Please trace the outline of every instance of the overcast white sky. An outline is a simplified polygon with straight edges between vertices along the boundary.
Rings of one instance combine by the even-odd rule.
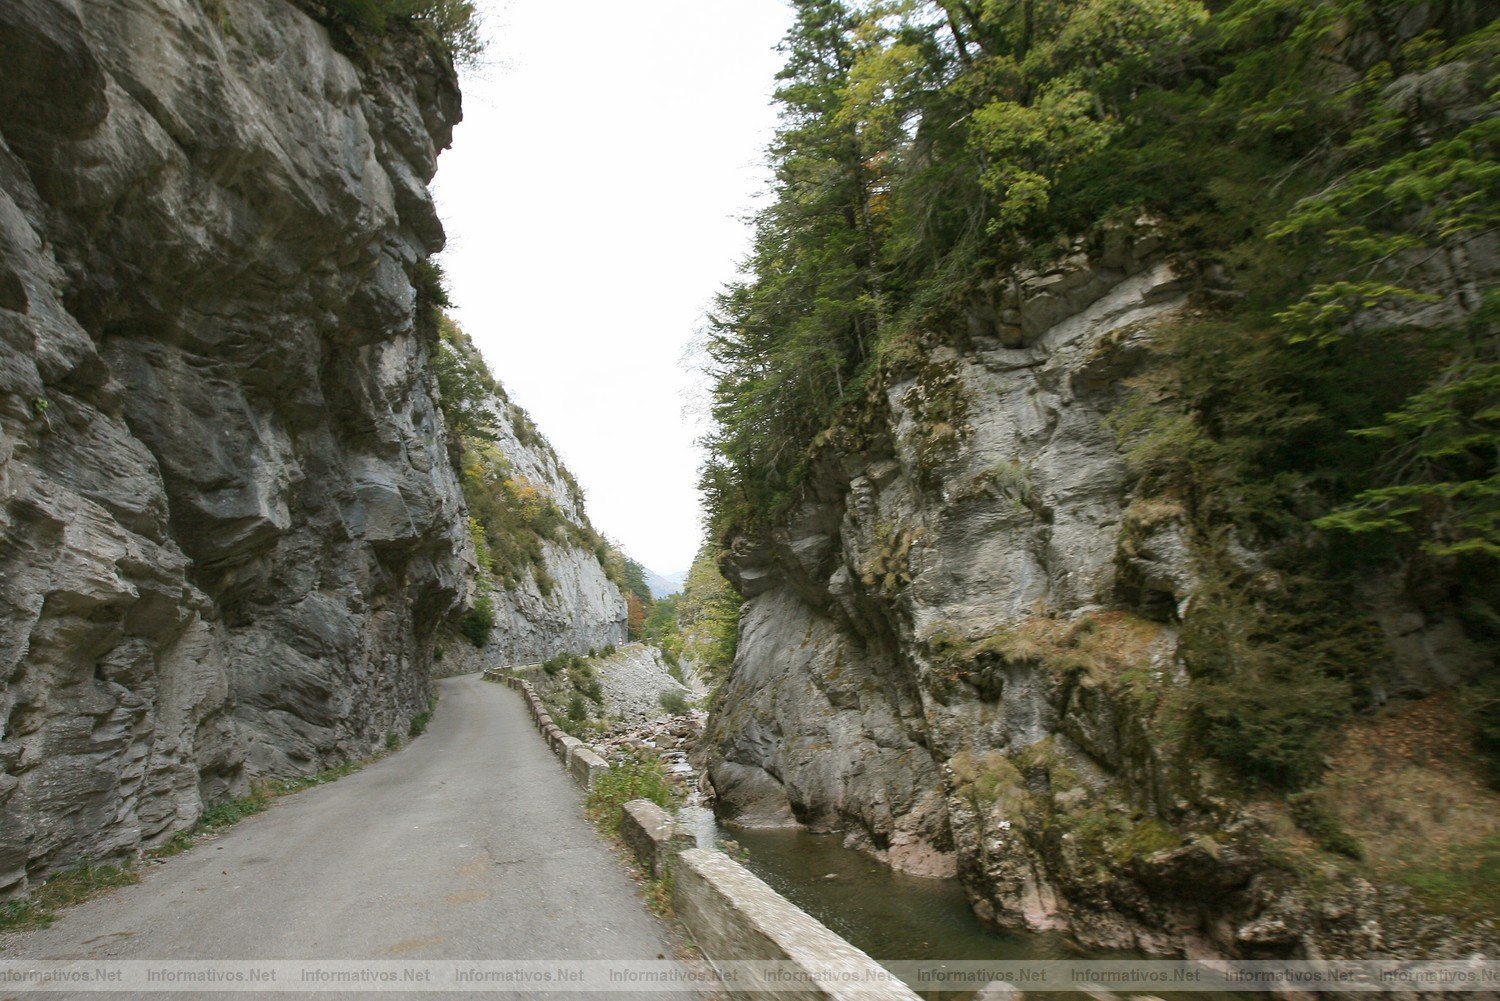
[[[465,74],[463,122],[441,160],[434,188],[449,240],[443,257],[459,319],[515,401],[525,407],[580,480],[594,525],[652,570],[667,574],[687,567],[700,541],[701,519],[696,487],[698,419],[685,412],[699,378],[683,358],[717,288],[732,276],[749,246],[745,217],[765,183],[764,151],[776,119],[769,102],[780,60],[775,48],[791,19],[783,0],[481,0],[489,43],[485,66]]]

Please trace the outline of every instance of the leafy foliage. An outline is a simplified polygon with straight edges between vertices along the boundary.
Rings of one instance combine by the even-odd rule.
[[[432,366],[439,386],[440,406],[448,430],[452,435],[481,441],[498,440],[499,420],[493,409],[496,387],[475,350],[450,318],[445,315],[440,320],[441,338],[433,351]]]
[[[589,698],[592,702],[602,705],[604,701],[602,685],[595,672],[592,664],[587,660],[575,658],[568,671],[569,682],[578,693]]]
[[[1209,16],[1197,0],[1069,0],[1059,3],[978,4],[801,0],[783,48],[787,58],[778,92],[783,124],[770,151],[775,201],[760,214],[746,276],[721,294],[705,347],[716,386],[703,485],[720,535],[766,523],[795,499],[819,433],[865,402],[880,373],[894,372],[912,329],[950,321],[1000,261],[1023,257],[1039,234],[1064,228],[1053,203],[1091,160],[1099,158],[1128,130],[1142,86],[1183,70]],[[1142,191],[1118,191],[1115,201],[1134,204]]]
[[[480,594],[476,598],[472,607],[462,617],[459,624],[460,631],[476,648],[482,648],[487,642],[495,621],[494,603],[488,594]]]
[[[601,544],[599,551],[600,559],[608,578],[618,586],[627,600],[627,630],[630,640],[640,640],[645,637],[647,616],[654,603],[644,567],[624,553],[617,544],[610,542]]]
[[[561,469],[555,455],[522,410],[509,402],[503,388],[490,374],[480,354],[457,324],[445,315],[440,318],[441,339],[433,355],[444,421],[458,447],[456,456],[483,583],[519,587],[529,576],[546,597],[555,584],[547,571],[547,545],[564,545],[595,552],[609,573],[612,567],[624,567],[625,560],[582,518],[576,521],[563,511],[549,489],[515,470],[498,445],[504,432],[500,412],[503,407],[517,441]],[[570,476],[560,473],[576,511],[582,512],[582,495]],[[615,580],[623,569],[610,573]]]
[[[613,836],[618,834],[621,808],[625,803],[640,799],[647,799],[664,808],[675,806],[676,795],[660,760],[655,755],[638,751],[611,762],[611,767],[596,778],[586,801],[585,807],[587,815],[606,834]]]
[[[682,658],[690,661],[697,672],[711,680],[724,679],[733,661],[737,645],[741,599],[718,569],[718,548],[706,545],[695,557],[682,593],[657,601],[647,625],[647,639],[662,649],[664,657],[673,668],[674,678],[680,674],[677,664]]]
[[[820,448],[857,448],[898,381],[925,386],[934,346],[963,347],[994,306],[991,289],[1014,269],[1052,259],[1102,224],[1152,217],[1184,269],[1218,276],[1234,288],[1162,340],[1166,358],[1112,417],[1137,477],[1136,492],[1180,503],[1209,560],[1231,540],[1273,554],[1275,586],[1225,579],[1185,623],[1200,739],[1251,782],[1298,786],[1314,780],[1326,734],[1365,699],[1371,661],[1354,585],[1377,566],[1415,565],[1482,636],[1500,644],[1496,561],[1500,556],[1500,369],[1496,295],[1452,286],[1445,276],[1500,225],[1500,128],[1495,117],[1500,26],[1473,4],[1420,5],[1400,0],[1076,0],[967,3],[923,0],[797,0],[777,96],[783,120],[770,152],[773,200],[757,217],[755,242],[742,276],[722,293],[706,339],[715,421],[702,480],[717,540],[765,531],[799,499]],[[1284,595],[1314,593],[1308,609],[1288,607]]]
[[[462,483],[469,512],[481,524],[484,543],[482,570],[505,587],[517,587],[530,576],[545,596],[555,585],[547,570],[546,545],[570,543],[588,549],[593,540],[588,530],[571,522],[546,492],[524,476],[514,472],[509,461],[496,447],[473,444],[465,451]]]
[[[560,673],[565,672],[571,673],[573,669],[586,664],[586,659],[575,654],[564,652],[553,656],[541,665],[544,671],[550,676],[556,676]]]
[[[686,694],[676,690],[664,690],[659,697],[659,703],[662,709],[670,715],[681,715],[687,713],[691,707]]]
[[[381,35],[398,28],[423,32],[438,43],[451,59],[464,64],[476,62],[483,50],[477,6],[470,0],[302,0],[305,6],[323,19],[361,33]]]
[[[1500,437],[1500,355],[1493,335],[1500,321],[1500,293],[1491,292],[1484,308],[1472,319],[1472,337],[1449,358],[1433,380],[1385,417],[1384,423],[1353,432],[1385,447],[1383,485],[1366,488],[1342,508],[1318,520],[1319,527],[1359,533],[1395,533],[1420,537],[1423,550],[1437,557],[1478,556],[1500,559],[1500,466],[1494,453]]]
[[[652,605],[645,620],[643,628],[646,641],[661,648],[671,662],[675,660],[679,651],[673,648],[672,640],[676,632],[678,616],[677,608],[682,595],[674,594],[656,600]]]
[[[1369,618],[1351,613],[1338,584],[1304,578],[1244,581],[1210,565],[1204,566],[1204,580],[1181,629],[1181,654],[1193,680],[1189,693],[1190,714],[1197,741],[1248,783],[1295,789],[1310,784],[1320,775],[1333,733],[1355,708],[1371,703],[1371,684],[1388,658],[1382,634]]]

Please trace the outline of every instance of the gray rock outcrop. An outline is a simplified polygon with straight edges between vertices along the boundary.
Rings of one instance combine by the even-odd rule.
[[[547,544],[544,561],[552,584],[545,594],[533,577],[515,587],[493,589],[497,620],[489,642],[477,657],[485,668],[501,668],[542,661],[563,652],[585,654],[589,651],[627,642],[626,602],[618,587],[607,576],[593,551],[565,544]]]
[[[602,566],[598,552],[567,535],[542,542],[542,564],[509,586],[481,582],[478,586],[491,599],[496,619],[485,647],[476,651],[460,641],[445,644],[439,665],[440,672],[448,674],[537,663],[561,653],[586,654],[591,651],[624,644],[628,638],[626,599]],[[553,504],[563,519],[592,536],[582,494],[550,444],[536,435],[524,413],[497,395],[488,403],[495,420],[493,447],[503,456],[510,476]]]
[[[373,752],[429,706],[431,677],[480,666],[454,651],[453,622],[476,599],[476,553],[432,364],[437,338],[429,258],[444,238],[427,186],[460,112],[452,60],[418,30],[394,30],[354,43],[287,0],[239,0],[233,3],[18,0],[0,6],[0,825],[0,898],[21,893],[45,874],[81,861],[126,857],[192,825],[209,805],[246,793],[253,777],[308,773]],[[489,658],[514,661],[623,641],[625,604],[591,548],[556,542],[545,551],[546,589],[533,577],[491,594],[497,616]],[[587,524],[576,486],[521,414],[497,397],[503,459],[576,524]]]
[[[737,657],[708,724],[709,772],[722,817],[747,826],[797,824],[846,834],[846,842],[908,872],[959,875],[979,916],[1007,930],[1064,930],[1095,946],[1161,951],[1284,956],[1293,948],[1352,955],[1367,951],[1360,929],[1381,928],[1386,949],[1442,938],[1429,927],[1416,930],[1395,898],[1356,888],[1319,903],[1250,849],[1258,824],[1206,776],[1201,755],[1168,737],[1169,719],[1155,708],[1187,681],[1177,654],[1179,614],[1200,587],[1182,509],[1136,494],[1113,420],[1159,358],[1158,333],[1186,318],[1198,294],[1215,294],[1214,274],[1180,274],[1164,255],[1149,220],[1109,230],[1091,253],[1082,246],[1045,273],[1016,273],[999,283],[959,343],[927,348],[912,374],[888,388],[872,425],[827,435],[802,500],[775,530],[733,542],[723,567],[745,599]],[[1448,624],[1407,611],[1393,675],[1418,685],[1464,671],[1467,654]],[[1461,290],[1438,284],[1454,303]]]
[[[395,31],[355,48],[286,0],[238,0],[234,3],[14,0],[0,7],[0,897],[19,893],[45,873],[80,861],[126,856],[194,823],[206,806],[247,791],[252,776],[305,773],[370,752],[428,706],[435,638],[470,596],[475,564],[464,505],[444,434],[417,289],[431,284],[424,261],[444,240],[426,185],[460,111],[452,61],[414,32]],[[571,576],[558,572],[563,603],[598,586],[582,563]]]

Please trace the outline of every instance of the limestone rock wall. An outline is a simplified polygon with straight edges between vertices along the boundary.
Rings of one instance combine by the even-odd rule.
[[[711,728],[722,751],[711,773],[726,807],[747,824],[792,819],[826,829],[851,829],[854,842],[913,872],[951,872],[979,846],[956,844],[944,801],[943,763],[966,747],[1014,747],[1044,739],[1059,727],[1045,696],[1023,677],[982,679],[960,698],[940,697],[922,652],[935,636],[987,636],[1047,608],[1066,615],[1111,602],[1117,584],[1116,537],[1126,504],[1124,464],[1104,417],[1119,380],[1138,361],[1154,327],[1185,308],[1186,284],[1154,257],[1155,239],[1147,235],[1120,245],[1106,262],[1080,255],[1052,274],[1025,276],[1014,285],[1004,318],[1011,327],[964,354],[941,348],[915,378],[889,388],[887,419],[858,455],[827,455],[815,494],[773,538],[736,547],[726,568],[747,599],[736,663]],[[961,421],[934,433],[923,412],[939,407],[939,396],[970,401]],[[1173,581],[1189,573],[1185,565],[1168,561],[1155,575]]]
[[[1111,419],[1131,394],[1132,381],[1158,364],[1158,333],[1189,315],[1198,294],[1214,294],[1215,275],[1179,273],[1164,254],[1148,220],[1139,220],[1042,272],[1008,275],[955,346],[930,348],[914,375],[888,388],[881,416],[830,441],[818,457],[807,496],[777,530],[733,542],[723,569],[745,597],[737,659],[708,721],[709,770],[721,815],[746,826],[799,824],[846,833],[846,842],[909,872],[959,875],[979,916],[1008,930],[1064,930],[1097,947],[1276,956],[1300,949],[1350,955],[1443,940],[1442,930],[1411,928],[1409,913],[1365,883],[1334,899],[1315,900],[1252,851],[1257,823],[1204,772],[1201,759],[1166,739],[1152,713],[1158,694],[1187,683],[1176,654],[1176,613],[1192,600],[1197,581],[1180,509],[1135,496]],[[1386,613],[1417,633],[1395,648],[1396,676],[1418,686],[1464,671],[1465,652],[1446,623],[1392,605]],[[1456,305],[1464,283],[1436,277],[1433,287]]]
[[[414,271],[444,238],[426,187],[460,109],[451,62],[415,39],[394,37],[355,57],[288,0],[9,0],[0,6],[0,896],[73,861],[125,854],[193,823],[206,804],[245,791],[251,775],[306,772],[371,750],[427,705],[434,634],[464,599],[474,563],[457,481],[448,459],[425,345],[414,324]]]
[[[580,654],[628,642],[626,598],[606,573],[596,551],[566,538],[544,543],[542,564],[545,586],[533,570],[514,586],[479,585],[489,596],[495,611],[495,624],[483,649],[476,650],[458,638],[444,643],[438,669],[445,675],[539,663],[561,652]],[[504,457],[510,473],[556,505],[564,518],[578,527],[589,524],[581,492],[549,443],[537,437],[523,413],[498,396],[489,403],[495,419],[495,447]]]
[[[561,652],[582,654],[627,642],[626,603],[620,591],[608,578],[593,551],[561,544],[547,546],[546,563],[553,585],[547,594],[532,579],[520,586],[494,592],[497,620],[489,642],[479,656],[484,666],[494,668],[542,662]]]
[[[619,589],[607,576],[596,551],[564,541],[545,544],[544,571],[551,585],[544,589],[533,574],[519,586],[493,591],[497,622],[481,658],[490,668],[540,662],[562,652],[581,653],[627,642],[627,602]],[[515,473],[537,487],[557,505],[565,518],[577,525],[589,524],[581,493],[549,444],[518,433],[518,415],[507,406],[496,406],[500,447]]]

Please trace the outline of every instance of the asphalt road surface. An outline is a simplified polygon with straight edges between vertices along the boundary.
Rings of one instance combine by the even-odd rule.
[[[623,866],[581,814],[581,794],[529,722],[520,695],[507,687],[470,676],[440,681],[440,701],[428,732],[406,749],[341,780],[287,797],[192,850],[147,869],[141,882],[62,912],[51,928],[0,936],[0,960],[38,959],[653,960],[673,956],[665,927],[646,910]],[[0,983],[0,998],[59,997],[57,993],[15,992]],[[562,998],[564,993],[511,991],[493,996]],[[402,996],[477,997],[416,991]],[[319,993],[324,998],[359,997],[361,993]]]

